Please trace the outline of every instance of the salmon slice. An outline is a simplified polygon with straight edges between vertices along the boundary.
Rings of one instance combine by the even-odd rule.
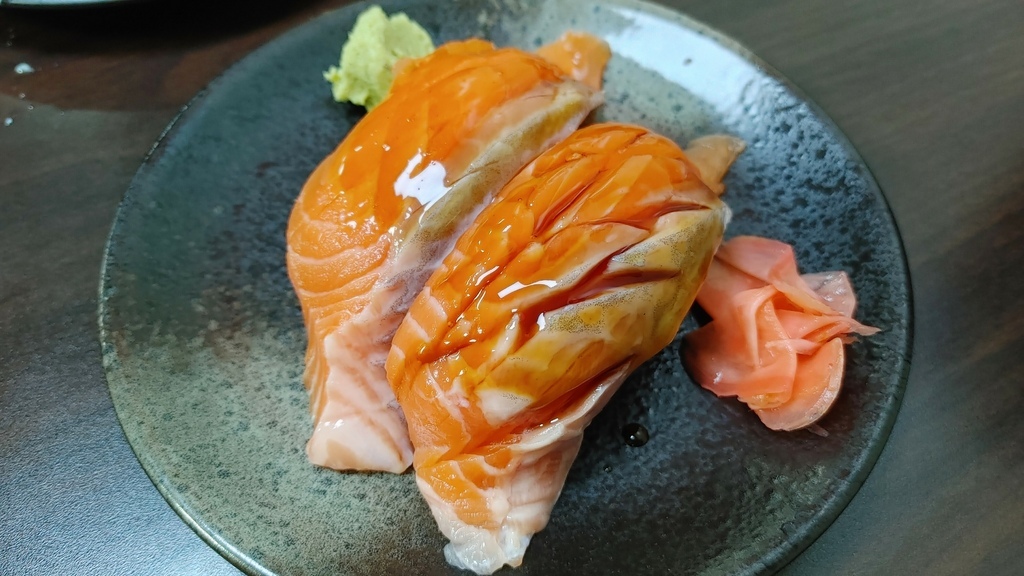
[[[384,365],[391,339],[414,296],[461,231],[504,184],[531,159],[573,131],[602,100],[601,92],[569,77],[569,73],[535,55],[513,48],[498,49],[481,39],[446,44],[427,57],[402,63],[386,99],[364,117],[309,177],[291,212],[287,233],[287,269],[302,308],[308,336],[304,382],[309,391],[314,430],[306,448],[312,463],[341,470],[380,470],[399,473],[407,469],[413,456],[404,419],[385,376]],[[587,64],[597,71],[603,67],[605,59]]]
[[[792,430],[811,425],[823,416],[833,404],[841,386],[844,356],[841,344],[853,334],[868,336],[879,331],[852,319],[857,304],[853,288],[845,272],[829,272],[800,275],[792,247],[782,242],[745,235],[724,243],[711,264],[707,279],[697,296],[697,302],[713,320],[685,337],[683,350],[684,364],[697,383],[719,396],[735,396],[753,409],[771,429]]]
[[[610,48],[606,42],[589,34],[570,31],[563,35],[560,39],[537,50],[537,54],[546,60],[554,64],[567,73],[573,78],[586,84],[596,90],[600,90],[605,65],[610,58],[611,54]]]
[[[396,334],[387,363],[388,376],[408,420],[418,485],[442,532],[450,541],[444,553],[451,564],[486,575],[506,564],[518,566],[532,536],[545,527],[588,424],[633,370],[672,341],[703,279],[723,233],[728,211],[678,145],[635,125],[603,124],[583,128],[533,161],[508,184],[462,236],[416,298]]]

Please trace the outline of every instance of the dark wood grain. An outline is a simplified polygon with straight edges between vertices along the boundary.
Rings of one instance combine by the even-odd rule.
[[[1024,6],[1016,0],[907,0],[828,3],[805,0],[680,0],[669,3],[737,38],[795,82],[832,116],[865,157],[890,201],[905,240],[914,287],[917,336],[910,382],[896,426],[880,461],[849,508],[818,541],[785,570],[791,574],[1018,574],[1024,571],[1024,387],[1024,82]],[[236,572],[186,528],[154,490],[124,442],[105,389],[95,328],[96,285],[102,248],[116,205],[140,161],[175,112],[223,68],[280,32],[343,2],[151,2],[68,12],[0,11],[0,574],[228,574]],[[29,62],[37,71],[27,76],[13,73],[19,62]]]

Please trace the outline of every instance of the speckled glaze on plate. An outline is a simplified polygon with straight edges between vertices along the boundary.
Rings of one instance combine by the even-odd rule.
[[[848,269],[860,296],[859,319],[885,331],[849,347],[846,386],[837,406],[821,423],[830,435],[770,432],[738,402],[719,400],[693,384],[680,367],[678,341],[638,371],[591,426],[548,528],[536,537],[518,574],[762,574],[778,569],[813,541],[844,508],[868,474],[893,424],[908,370],[911,329],[909,281],[899,236],[884,199],[858,155],[829,120],[779,76],[736,43],[675,12],[631,0],[466,0],[425,2],[383,1],[386,11],[404,10],[427,28],[438,42],[480,34],[500,43],[532,48],[572,27],[604,36],[615,52],[606,77],[608,101],[598,117],[642,123],[681,142],[718,130],[741,136],[750,145],[728,177],[727,200],[736,214],[727,234],[753,233],[791,242],[805,270]],[[309,466],[302,449],[312,427],[300,378],[305,342],[300,312],[286,275],[284,231],[290,207],[306,177],[360,117],[358,108],[333,103],[320,72],[332,63],[362,4],[325,15],[258,50],[215,81],[174,123],[137,174],[113,224],[101,282],[100,327],[109,387],[126,436],[160,492],[199,534],[241,569],[259,574],[449,574],[441,552],[443,542],[409,475],[344,474]],[[620,430],[631,421],[650,429],[650,441],[642,448],[627,447]]]

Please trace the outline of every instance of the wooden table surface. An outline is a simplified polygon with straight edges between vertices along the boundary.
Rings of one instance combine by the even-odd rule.
[[[898,420],[879,462],[849,507],[820,539],[783,571],[791,574],[1024,574],[1024,131],[1024,5],[1018,0],[867,0],[845,3],[804,0],[673,0],[672,5],[738,39],[796,83],[833,118],[867,160],[891,203],[905,242],[913,281],[916,330],[910,381]],[[96,329],[97,281],[103,246],[117,205],[139,163],[179,108],[228,65],[278,34],[344,2],[328,1],[263,2],[156,0],[91,9],[30,11],[0,8],[0,574],[238,574],[177,517],[148,480],[122,436],[106,389]],[[34,73],[16,74],[18,63],[29,63]]]

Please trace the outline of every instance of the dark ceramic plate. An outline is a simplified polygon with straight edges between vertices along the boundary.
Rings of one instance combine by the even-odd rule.
[[[901,243],[886,202],[861,159],[831,122],[781,77],[736,43],[677,13],[631,0],[464,0],[425,3],[384,1],[386,11],[405,10],[441,41],[481,34],[501,44],[533,47],[571,27],[600,34],[615,52],[606,78],[608,101],[599,116],[642,123],[681,142],[716,130],[738,135],[750,144],[728,177],[727,199],[736,214],[728,234],[759,234],[793,243],[805,270],[848,269],[860,296],[859,319],[884,331],[849,347],[846,386],[836,408],[821,423],[829,435],[770,432],[738,402],[718,400],[692,383],[680,368],[678,341],[637,372],[590,428],[548,528],[536,537],[518,574],[761,574],[780,568],[810,543],[835,519],[863,482],[885,441],[897,411],[907,373],[911,323],[908,278]],[[251,573],[308,574],[443,574],[452,572],[441,555],[442,540],[409,475],[345,474],[313,468],[302,451],[311,426],[301,380],[304,328],[284,267],[286,218],[305,177],[359,119],[359,109],[333,103],[320,72],[335,61],[361,4],[328,14],[287,34],[237,64],[188,107],[142,166],[120,208],[110,239],[102,279],[100,318],[105,363],[112,397],[127,437],[160,492],[198,533],[235,564]],[[652,439],[640,449],[625,445],[620,429],[632,421],[648,427]]]

